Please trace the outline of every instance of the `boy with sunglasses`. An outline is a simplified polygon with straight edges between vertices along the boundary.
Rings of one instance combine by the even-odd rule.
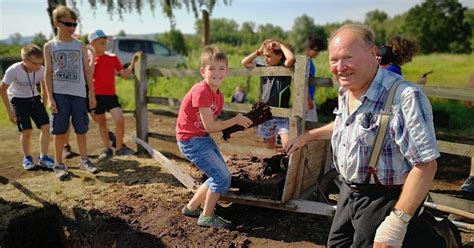
[[[53,12],[53,19],[54,25],[57,29],[57,36],[45,44],[44,49],[46,90],[51,103],[52,119],[52,134],[54,135],[55,151],[55,161],[54,170],[57,178],[61,180],[67,177],[68,173],[68,168],[62,162],[62,153],[67,131],[69,126],[70,118],[72,121],[81,158],[80,167],[91,173],[97,173],[98,171],[89,159],[87,153],[86,134],[88,130],[88,111],[86,101],[87,93],[89,97],[90,108],[95,108],[96,104],[96,100],[94,95],[91,69],[88,63],[87,50],[84,44],[73,37],[77,23],[77,16],[75,12],[63,5],[59,5]],[[86,92],[86,83],[90,91]]]
[[[44,77],[43,56],[42,49],[35,45],[27,45],[21,49],[21,55],[22,61],[14,64],[7,69],[0,88],[0,94],[11,122],[17,125],[19,133],[21,131],[20,140],[24,156],[22,165],[25,170],[32,170],[35,166],[31,153],[31,148],[30,144],[32,129],[31,118],[41,131],[40,138],[40,156],[39,165],[47,168],[52,169],[54,165],[54,160],[47,156],[50,136],[49,131],[49,118],[44,106],[46,96],[44,88]],[[40,97],[37,87],[40,83],[42,89]]]

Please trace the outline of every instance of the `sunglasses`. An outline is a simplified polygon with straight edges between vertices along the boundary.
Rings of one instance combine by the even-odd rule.
[[[28,61],[35,65],[43,65],[43,62],[37,63],[39,62],[35,62],[29,59],[28,60]]]
[[[59,22],[68,27],[77,27],[78,23],[72,22],[59,21]]]

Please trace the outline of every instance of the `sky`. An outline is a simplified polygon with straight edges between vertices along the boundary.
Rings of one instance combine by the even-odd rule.
[[[415,5],[420,4],[422,0],[232,0],[231,5],[226,6],[220,0],[213,11],[211,18],[223,18],[232,19],[239,24],[246,21],[252,21],[258,25],[269,23],[279,26],[286,30],[291,30],[295,18],[305,14],[314,19],[315,24],[323,24],[335,22],[341,22],[345,20],[363,21],[366,13],[376,9],[384,11],[391,17],[405,12]],[[141,16],[137,12],[125,13],[122,21],[115,15],[112,19],[104,7],[98,7],[94,12],[90,7],[87,0],[77,0],[81,20],[77,32],[81,34],[90,33],[97,29],[101,29],[109,35],[117,34],[120,30],[124,30],[126,34],[142,34],[159,33],[169,31],[170,27],[168,19],[163,16],[160,5],[152,12],[147,1],[143,1],[144,5]],[[0,40],[6,39],[15,33],[20,33],[23,37],[30,36],[40,32],[49,37],[52,32],[47,11],[47,0],[0,0]],[[195,16],[184,8],[175,12],[177,27],[183,33],[195,33]],[[474,8],[474,0],[461,0],[462,5],[469,8]]]

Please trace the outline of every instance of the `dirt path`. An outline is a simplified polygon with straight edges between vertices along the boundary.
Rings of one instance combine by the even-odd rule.
[[[208,229],[198,227],[195,219],[182,216],[179,211],[192,195],[171,175],[150,158],[133,156],[119,158],[115,157],[106,162],[97,162],[97,156],[102,148],[96,128],[94,124],[88,136],[89,151],[101,172],[95,176],[78,169],[78,157],[66,161],[73,175],[68,181],[58,182],[49,171],[24,172],[20,166],[21,154],[19,150],[18,135],[13,126],[1,127],[0,142],[0,225],[4,228],[9,220],[28,212],[54,204],[58,206],[64,219],[60,224],[62,243],[72,247],[104,246],[114,244],[118,247],[133,247],[139,244],[144,247],[153,247],[183,245],[188,246],[239,247],[313,247],[324,246],[331,223],[327,217],[287,212],[235,204],[225,207],[218,207],[216,212],[234,223],[234,228],[227,230]],[[449,161],[441,162],[434,188],[442,191],[451,190],[458,190],[469,170],[469,160],[457,159],[457,166],[445,166],[453,158],[445,157]],[[174,131],[175,115],[150,115],[149,125],[150,129],[173,137]],[[151,141],[152,146],[183,167],[190,167],[189,163],[180,156],[175,143],[163,141]],[[237,146],[241,144],[258,146],[262,143],[256,137],[256,130],[234,133],[227,147]],[[127,114],[127,135],[134,134],[134,120],[132,114]],[[462,234],[465,241],[474,238],[473,234]],[[0,240],[7,237],[0,226]],[[38,147],[36,141],[33,147],[36,156]],[[34,140],[37,140],[38,132],[34,132]],[[129,147],[136,147],[128,140]],[[34,225],[44,225],[48,224],[43,222]],[[75,144],[72,148],[77,151]]]

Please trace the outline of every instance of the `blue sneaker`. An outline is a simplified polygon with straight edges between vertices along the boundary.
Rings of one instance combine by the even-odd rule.
[[[53,169],[55,161],[51,158],[46,155],[45,155],[41,157],[40,156],[39,165],[44,167],[48,169]]]
[[[35,166],[33,162],[33,158],[29,155],[25,157],[22,162],[22,165],[25,170],[30,170],[34,168]]]
[[[467,178],[461,187],[462,192],[463,191],[470,192],[474,192],[474,176],[471,176]]]

